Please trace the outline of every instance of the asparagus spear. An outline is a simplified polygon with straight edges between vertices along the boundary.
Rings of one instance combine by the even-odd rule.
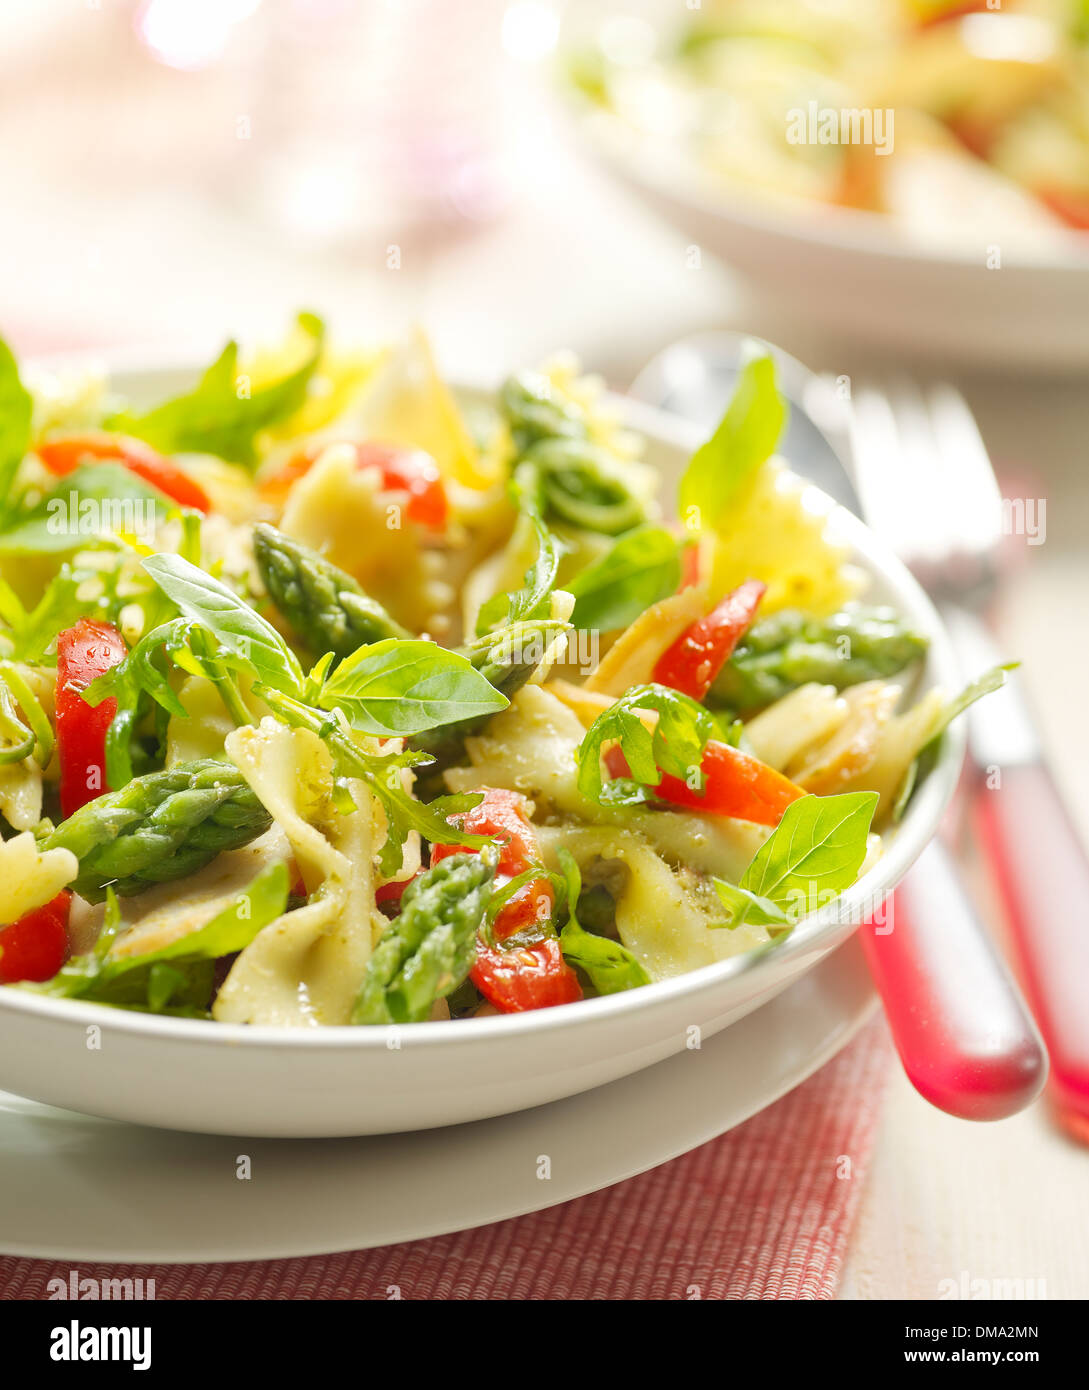
[[[542,661],[550,645],[570,628],[570,624],[556,619],[542,618],[515,623],[478,638],[458,649],[493,687],[509,698],[526,684]],[[483,728],[491,716],[486,715],[453,723],[412,737],[410,741],[412,747],[430,754],[439,761],[447,761],[461,751],[464,739]]]
[[[254,551],[261,577],[272,600],[299,637],[318,655],[331,651],[339,658],[345,658],[361,646],[389,638],[406,638],[412,635],[398,623],[348,575],[305,544],[287,536],[268,524],[258,523],[253,530]]]
[[[455,991],[467,977],[475,957],[477,935],[491,894],[498,857],[491,844],[477,854],[458,854],[442,859],[411,884],[404,893],[401,911],[384,933],[369,960],[350,1020],[355,1024],[380,1024],[416,1022],[426,1020],[435,1001]]]
[[[709,695],[709,704],[744,714],[760,709],[808,682],[831,684],[841,688],[895,674],[926,651],[927,639],[911,630],[894,609],[883,607],[854,607],[825,618],[815,618],[795,610],[785,610],[754,623],[716,679]]]
[[[88,803],[51,832],[41,845],[43,849],[62,847],[71,850],[80,862],[80,873],[72,887],[91,901],[103,901],[107,885],[120,896],[132,896],[159,882],[181,879],[195,872],[222,851],[242,847],[266,831],[272,819],[233,763],[211,759],[199,759],[135,778],[119,791],[107,793]]]

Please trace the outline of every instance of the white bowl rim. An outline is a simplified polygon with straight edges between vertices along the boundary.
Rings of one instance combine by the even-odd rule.
[[[133,1012],[78,1000],[54,999],[0,986],[0,1008],[85,1027],[93,1026],[165,1040],[177,1039],[231,1047],[389,1050],[391,1034],[414,1048],[490,1043],[525,1031],[542,1032],[579,1025],[588,1026],[672,1000],[714,992],[727,980],[755,971],[765,959],[780,962],[828,948],[827,938],[835,927],[861,921],[860,907],[891,891],[932,838],[959,779],[967,737],[959,721],[946,730],[935,765],[913,797],[899,826],[870,870],[830,904],[800,920],[789,934],[761,947],[634,990],[540,1010],[468,1019],[386,1026],[316,1025],[310,1028],[213,1022]],[[928,662],[941,686],[954,689],[960,676],[950,641],[933,603],[904,565],[862,521],[821,493],[829,505],[839,533],[871,572],[895,591],[897,607],[929,638]],[[620,413],[624,422],[646,438],[689,453],[704,440],[701,431],[689,422],[627,397],[610,395],[606,398]],[[140,356],[144,365],[135,365],[129,353],[104,354],[114,377],[195,372],[192,360],[182,361],[163,352]],[[455,392],[493,397],[497,384],[450,375]],[[47,368],[89,358],[84,354],[53,354],[34,363]]]

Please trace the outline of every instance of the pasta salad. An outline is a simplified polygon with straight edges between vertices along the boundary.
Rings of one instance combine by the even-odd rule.
[[[657,477],[595,383],[566,356],[510,377],[492,397],[455,393],[440,376],[423,335],[378,352],[333,348],[320,319],[304,313],[284,346],[246,357],[232,341],[190,391],[140,410],[91,373],[24,372],[0,343],[0,982],[7,987],[163,1015],[292,1027],[397,1024],[542,1008],[628,990],[770,945],[847,887],[877,858],[953,715],[1003,678],[995,671],[954,700],[939,691],[908,699],[925,642],[895,611],[866,602],[863,579],[808,489],[774,453],[787,415],[769,356],[753,356],[715,434],[694,453],[680,482],[676,523],[659,514]]]

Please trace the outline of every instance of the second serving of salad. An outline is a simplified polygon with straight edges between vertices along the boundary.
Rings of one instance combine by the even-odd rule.
[[[284,346],[245,359],[231,342],[190,391],[143,411],[115,396],[100,375],[22,370],[0,343],[0,977],[5,987],[166,1015],[265,1025],[384,1025],[536,1009],[643,986],[770,943],[854,883],[882,851],[952,716],[1003,678],[995,671],[955,698],[937,690],[907,699],[927,642],[892,610],[866,603],[865,578],[830,532],[828,514],[774,452],[787,415],[770,357],[754,355],[716,432],[689,460],[671,522],[658,515],[658,479],[593,382],[564,357],[510,377],[492,399],[454,393],[439,375],[423,335],[381,352],[334,351],[318,318],[304,313]]]

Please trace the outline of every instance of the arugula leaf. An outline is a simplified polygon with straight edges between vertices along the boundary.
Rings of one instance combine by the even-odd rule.
[[[867,837],[879,798],[877,792],[857,792],[828,796],[806,796],[790,804],[778,826],[753,857],[737,887],[715,881],[716,890],[733,917],[726,925],[735,926],[745,920],[783,927],[783,919],[775,917],[778,909],[788,925],[833,898],[855,881],[867,853]]]
[[[142,563],[161,590],[175,603],[183,615],[206,628],[240,668],[282,693],[295,694],[302,688],[304,677],[300,663],[279,633],[259,614],[222,582],[178,555],[163,552],[146,558]]]
[[[206,1014],[210,1000],[214,960],[244,949],[264,927],[281,915],[287,908],[289,878],[286,865],[281,861],[264,870],[237,897],[203,927],[156,951],[132,956],[118,956],[112,951],[121,920],[116,897],[109,891],[106,923],[93,952],[73,958],[49,983],[33,987],[37,992],[138,1009]]]
[[[448,822],[447,817],[480,804],[481,793],[464,793],[439,798],[429,803],[418,802],[404,784],[406,771],[432,760],[428,754],[411,750],[370,753],[358,747],[347,731],[338,726],[338,716],[259,684],[254,686],[254,694],[265,701],[279,718],[292,727],[308,728],[324,740],[333,755],[338,779],[355,777],[364,781],[379,800],[387,817],[387,836],[379,851],[379,868],[391,878],[402,864],[402,849],[410,830],[418,830],[429,842],[453,844],[479,849],[488,842],[488,837],[464,832]]]
[[[490,715],[510,704],[464,656],[425,640],[387,639],[361,648],[343,661],[322,688],[319,703],[341,709],[354,729],[378,736],[406,736],[460,720]]]
[[[681,480],[678,501],[680,516],[693,529],[713,529],[755,471],[771,456],[787,422],[788,406],[777,387],[775,362],[769,353],[753,357],[743,368],[733,396],[715,433],[694,453]]]
[[[601,559],[580,572],[565,588],[577,598],[571,617],[572,625],[578,629],[608,632],[627,627],[645,610],[677,590],[681,575],[680,546],[676,538],[663,527],[647,525],[632,530],[618,539]]]
[[[175,504],[123,466],[106,461],[76,468],[30,510],[15,518],[0,534],[0,554],[59,554],[102,544],[118,544],[114,531],[121,530],[143,532],[158,524]]]
[[[0,337],[0,509],[7,506],[16,472],[30,444],[33,403],[30,395],[21,381],[16,360],[7,343]]]
[[[165,453],[206,452],[252,467],[257,461],[255,438],[258,433],[289,417],[305,403],[309,384],[320,359],[324,343],[324,324],[315,314],[299,313],[297,323],[311,342],[303,362],[295,371],[247,396],[239,393],[237,342],[229,342],[192,391],[165,402],[142,416],[125,412],[110,418],[106,427],[140,437]]]
[[[21,755],[26,757],[26,752],[33,751],[40,767],[44,769],[48,764],[55,745],[53,726],[38,698],[18,667],[8,660],[0,661],[0,685],[5,711],[12,721],[10,735],[14,739],[23,740],[27,731],[23,723],[24,718],[32,735],[30,747]],[[9,756],[2,761],[19,761]]]
[[[550,531],[544,520],[539,474],[530,463],[518,465],[510,484],[511,497],[522,514],[522,525],[529,524],[534,530],[537,540],[537,556],[524,577],[524,587],[512,594],[498,593],[482,605],[477,618],[476,635],[483,635],[500,626],[547,616],[550,608],[550,598],[556,584],[560,560],[565,548],[562,541]]]
[[[576,911],[581,891],[581,878],[577,863],[568,850],[561,848],[558,853],[566,889],[568,908],[568,921],[560,932],[559,941],[565,959],[585,972],[599,996],[620,992],[650,984],[650,977],[635,955],[619,942],[586,931],[579,922]]]
[[[94,604],[78,597],[81,580],[65,563],[58,574],[50,581],[37,605],[28,613],[22,606],[14,592],[4,581],[0,580],[0,613],[10,628],[11,658],[28,664],[45,664],[46,653],[55,642],[58,633],[93,611]]]
[[[35,744],[35,734],[22,722],[18,708],[6,683],[0,680],[0,738],[7,746],[0,748],[0,767],[21,762],[34,751]]]
[[[716,734],[717,724],[711,712],[690,697],[661,685],[651,684],[634,688],[607,709],[593,722],[578,750],[578,789],[587,799],[605,806],[641,804],[651,799],[651,790],[660,783],[663,771],[686,780],[693,767],[699,767],[707,742]],[[630,768],[630,777],[606,780],[602,777],[601,758],[605,743],[618,742]],[[653,728],[648,728],[642,717],[649,712],[657,712],[659,717]]]

